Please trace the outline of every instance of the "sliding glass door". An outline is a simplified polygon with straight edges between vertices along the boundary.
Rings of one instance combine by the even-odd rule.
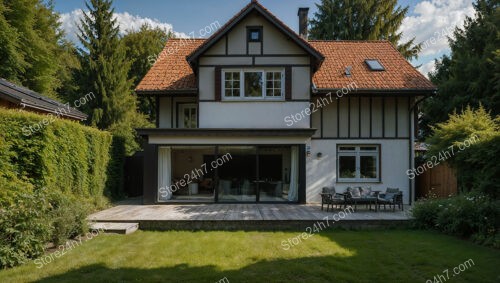
[[[231,146],[222,145],[218,146],[175,146],[159,148],[159,184],[158,201],[163,202],[268,202],[294,202],[298,200],[299,175],[298,146],[259,146],[237,145]]]

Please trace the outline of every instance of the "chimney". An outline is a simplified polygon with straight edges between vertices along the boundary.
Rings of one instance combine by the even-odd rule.
[[[303,39],[307,40],[308,38],[308,16],[309,8],[299,8],[298,12],[299,20],[299,34]]]

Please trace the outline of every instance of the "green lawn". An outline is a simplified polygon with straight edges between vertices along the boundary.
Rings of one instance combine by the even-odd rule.
[[[283,250],[282,241],[297,236],[299,232],[138,232],[127,236],[117,235],[100,235],[71,250],[61,257],[41,268],[37,268],[34,262],[13,269],[0,271],[0,282],[194,282],[217,282],[225,277],[231,282],[417,282],[425,282],[446,269],[450,270],[450,279],[445,282],[500,282],[500,251],[478,246],[466,241],[431,232],[400,230],[381,231],[329,231],[318,234],[287,250]],[[474,265],[454,277],[451,269],[472,258]]]

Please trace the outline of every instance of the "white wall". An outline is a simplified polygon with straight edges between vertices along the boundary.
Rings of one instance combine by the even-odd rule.
[[[171,128],[173,124],[173,128],[177,127],[177,103],[192,103],[196,104],[196,99],[189,97],[173,97],[175,98],[167,97],[160,97],[159,116],[159,128]],[[173,121],[171,120],[173,116]],[[173,115],[170,113],[173,112]]]
[[[306,115],[301,115],[303,119],[289,127],[285,121],[285,117],[293,115],[297,113],[304,112],[309,106],[309,102],[292,102],[288,101],[274,102],[265,101],[263,102],[200,102],[200,123],[199,128],[310,128],[310,116]]]
[[[306,178],[307,182],[306,196],[307,202],[321,202],[319,194],[324,186],[335,186],[336,189],[343,192],[349,186],[371,186],[372,190],[376,190],[385,191],[387,187],[393,187],[398,188],[403,191],[404,203],[408,204],[410,199],[409,190],[409,179],[405,171],[409,168],[409,147],[408,140],[380,140],[375,139],[371,140],[313,140],[308,143],[311,145],[311,156],[306,158]],[[337,144],[380,144],[381,156],[381,183],[336,183],[337,166],[336,163],[336,148]],[[318,152],[322,153],[321,160],[315,156]]]

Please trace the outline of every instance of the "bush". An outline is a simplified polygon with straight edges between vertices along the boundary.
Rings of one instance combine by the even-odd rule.
[[[45,243],[52,241],[57,244],[86,231],[86,218],[89,212],[105,207],[109,203],[108,196],[120,194],[123,171],[123,146],[118,139],[113,141],[111,134],[81,125],[72,121],[56,119],[43,126],[44,119],[49,120],[49,116],[0,108],[0,209],[0,268],[13,266],[42,254]],[[28,129],[32,125],[39,125],[34,132]]]
[[[414,218],[414,224],[417,228],[434,229],[449,234],[469,238],[478,243],[493,246],[500,249],[499,233],[500,221],[500,202],[480,193],[468,193],[461,195],[452,197],[445,199],[438,199],[432,198],[418,201],[412,209],[412,214]]]
[[[107,179],[111,161],[118,162],[124,160],[122,156],[112,156],[113,151],[120,155],[122,152],[114,150],[112,143],[112,136],[107,132],[84,126],[72,121],[57,119],[53,122],[26,136],[26,131],[30,126],[41,123],[48,116],[10,110],[0,109],[0,139],[2,152],[0,156],[0,165],[8,169],[0,171],[0,175],[12,181],[15,179],[24,180],[38,188],[46,187],[49,192],[60,192],[77,197],[80,201],[89,202],[95,207],[104,206],[107,202],[105,195],[110,195],[111,190],[121,178],[121,163],[112,167],[119,172],[109,172],[115,175],[112,181]]]
[[[51,241],[57,245],[65,243],[67,239],[74,238],[79,235],[81,235],[88,231],[88,227],[86,219],[90,210],[89,205],[84,202],[79,201],[73,197],[67,196],[63,194],[53,194],[50,196],[51,210],[49,214],[52,222],[53,232],[51,235]]]
[[[460,114],[455,114],[451,115],[448,121],[438,124],[432,128],[434,134],[426,141],[431,145],[429,149],[428,156],[439,156],[441,161],[442,156],[448,156],[447,162],[456,170],[459,188],[464,192],[477,191],[484,193],[495,199],[500,199],[500,165],[494,157],[500,156],[500,117],[492,118],[488,112],[482,107],[476,110],[474,110],[469,107]]]
[[[44,253],[45,247],[45,243],[49,240],[52,230],[51,222],[48,213],[51,208],[44,191],[39,191],[31,194],[22,193],[18,195],[12,204],[1,203],[2,207],[0,210],[0,268],[10,267],[24,263],[29,259],[38,257]]]

